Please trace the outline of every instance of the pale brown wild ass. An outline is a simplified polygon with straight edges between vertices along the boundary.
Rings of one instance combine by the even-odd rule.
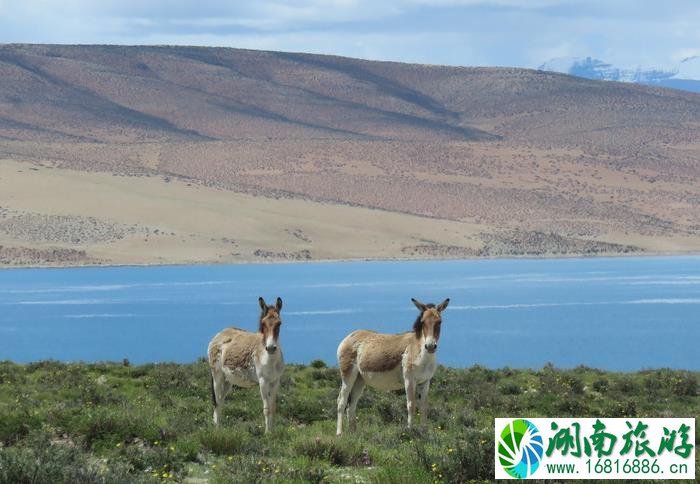
[[[225,329],[217,334],[208,345],[208,357],[211,370],[212,384],[212,398],[214,406],[214,424],[219,425],[221,421],[221,411],[226,395],[234,385],[246,388],[259,385],[263,406],[265,421],[265,431],[269,432],[276,409],[276,399],[279,383],[284,367],[282,351],[279,345],[279,335],[281,323],[280,312],[282,308],[282,300],[278,297],[274,306],[268,306],[261,296],[259,302],[262,311],[260,316],[258,333],[254,333],[233,327]]]
[[[440,336],[441,314],[449,304],[449,298],[437,306],[430,304],[423,304],[412,298],[420,313],[413,326],[413,331],[401,334],[389,335],[366,330],[358,330],[348,335],[339,345],[337,353],[342,382],[337,404],[337,435],[342,435],[344,413],[347,413],[350,431],[356,428],[356,408],[358,400],[366,384],[381,390],[395,390],[404,388],[406,393],[408,418],[408,426],[412,427],[416,392],[422,421],[427,423],[428,413],[427,399],[430,383],[437,366],[435,354]]]

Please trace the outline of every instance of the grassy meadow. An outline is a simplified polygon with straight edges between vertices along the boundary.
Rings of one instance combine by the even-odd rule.
[[[430,389],[431,423],[408,431],[406,427],[405,399],[401,392],[385,393],[367,389],[358,405],[358,432],[335,438],[336,397],[339,386],[338,371],[317,360],[308,366],[288,365],[281,385],[276,425],[269,435],[263,433],[262,404],[257,389],[233,389],[224,406],[224,425],[213,428],[208,366],[202,361],[190,364],[150,364],[133,367],[127,363],[67,364],[50,361],[22,365],[9,362],[0,362],[0,482],[24,483],[141,482],[172,481],[225,483],[230,482],[463,482],[493,480],[493,418],[499,416],[631,416],[700,416],[699,373],[663,370],[630,373],[610,373],[587,368],[559,370],[549,366],[537,371],[508,369],[492,370],[477,366],[465,369],[439,368]]]

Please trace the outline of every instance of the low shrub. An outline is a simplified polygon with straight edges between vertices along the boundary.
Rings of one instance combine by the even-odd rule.
[[[215,467],[212,482],[216,484],[230,484],[264,482],[291,482],[316,483],[325,482],[327,474],[324,468],[315,464],[307,459],[295,459],[290,466],[274,462],[266,458],[255,458],[238,456],[229,458],[221,465]]]
[[[335,386],[339,387],[341,382],[339,374],[337,370],[331,369],[318,369],[314,368],[311,373],[311,376],[314,381],[318,381],[331,382]]]
[[[489,430],[482,430],[470,429],[460,434],[459,440],[446,443],[441,442],[436,445],[427,446],[422,443],[416,443],[415,449],[418,461],[422,463],[426,471],[430,472],[435,480],[447,482],[464,482],[476,480],[493,480],[494,447],[493,432]]]
[[[183,469],[184,464],[182,456],[177,450],[175,446],[164,444],[155,445],[149,442],[138,441],[131,444],[123,444],[119,446],[120,450],[117,455],[131,466],[135,471],[158,472],[161,477],[163,473],[170,474],[177,474]]]
[[[508,382],[500,387],[500,390],[502,394],[507,395],[518,395],[522,393],[522,390],[518,384],[514,382]]]
[[[682,372],[673,380],[672,390],[674,395],[684,397],[693,397],[698,396],[698,380],[697,376],[688,372]]]
[[[91,409],[77,415],[72,424],[73,430],[78,432],[85,440],[86,445],[100,448],[106,446],[110,447],[113,443],[126,441],[137,437],[147,441],[155,441],[163,438],[163,434],[155,419],[145,408],[126,410],[121,407],[108,406]]]
[[[52,443],[48,435],[38,433],[32,435],[21,445],[0,449],[0,482],[13,483],[64,483],[71,484],[121,482],[126,483],[132,480],[127,466],[118,461],[108,462],[98,462],[91,458],[90,454],[86,453],[76,446],[66,443]]]
[[[283,415],[293,421],[304,424],[309,424],[319,421],[326,420],[332,416],[335,412],[335,408],[334,399],[328,395],[323,398],[319,398],[319,396],[311,394],[297,394],[284,397],[284,407],[280,401],[279,409],[284,411]]]
[[[202,447],[216,454],[221,455],[233,456],[244,450],[250,440],[250,435],[246,432],[237,429],[221,426],[223,427],[212,427],[200,430],[197,434],[200,443]]]
[[[436,482],[435,476],[433,476],[423,468],[412,465],[403,465],[399,466],[383,467],[375,470],[368,479],[371,484],[398,484],[413,483]]]
[[[609,387],[609,381],[605,378],[598,378],[593,382],[592,386],[593,390],[602,394],[606,393],[608,391]]]
[[[313,461],[320,460],[325,461],[334,466],[339,466],[362,465],[367,461],[367,457],[354,441],[325,436],[318,436],[314,438],[305,437],[294,442],[293,446],[294,452],[298,455],[305,456]]]
[[[616,383],[614,388],[618,392],[627,395],[633,395],[637,390],[637,384],[634,379],[628,376],[622,376]]]
[[[374,409],[384,423],[391,423],[396,424],[405,421],[406,417],[406,411],[405,398],[399,398],[395,397],[391,399],[384,398],[375,400]]]
[[[309,367],[317,369],[327,368],[326,364],[323,360],[317,359],[310,361]]]

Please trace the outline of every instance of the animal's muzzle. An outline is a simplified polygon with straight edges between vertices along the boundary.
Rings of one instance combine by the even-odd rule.
[[[428,343],[430,344],[425,344],[425,349],[430,353],[434,353],[437,349],[437,344],[433,343]]]
[[[269,345],[267,346],[266,347],[266,351],[269,353],[275,353],[277,349],[277,345]]]

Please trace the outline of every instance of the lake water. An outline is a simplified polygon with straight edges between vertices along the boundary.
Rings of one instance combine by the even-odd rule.
[[[98,361],[128,359],[134,363],[162,361],[189,362],[205,354],[208,341],[219,330],[230,325],[256,330],[260,295],[272,302],[277,295],[284,299],[281,342],[287,362],[307,363],[316,357],[334,365],[337,345],[351,330],[365,328],[390,333],[409,331],[417,313],[409,298],[436,303],[450,296],[451,303],[445,314],[437,360],[448,366],[540,367],[549,361],[560,367],[588,366],[617,370],[668,367],[700,370],[700,257],[653,257],[635,258],[322,263],[209,266],[128,267],[65,269],[16,269],[0,271],[0,358],[23,362],[45,359]]]

